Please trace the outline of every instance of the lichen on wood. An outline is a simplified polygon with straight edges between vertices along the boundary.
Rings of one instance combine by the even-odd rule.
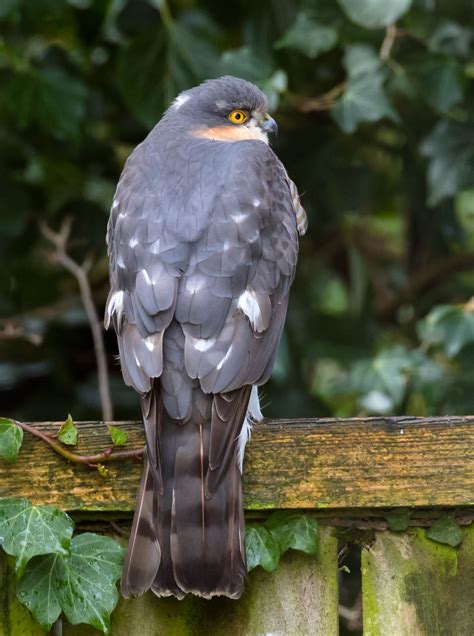
[[[256,426],[247,452],[244,474],[244,499],[247,510],[264,510],[286,508],[329,510],[353,508],[427,507],[438,506],[466,506],[474,504],[474,417],[449,417],[427,418],[397,417],[381,418],[286,420],[266,421]],[[86,467],[72,464],[57,455],[42,441],[25,434],[23,447],[15,464],[0,463],[0,497],[28,497],[38,504],[52,504],[69,511],[130,511],[134,508],[141,470],[141,461],[137,459],[110,463],[108,476],[104,477]],[[110,437],[105,423],[84,422],[76,424],[79,430],[77,453],[92,454],[110,448]],[[142,424],[130,422],[114,423],[128,433],[128,445],[122,448],[137,449],[144,445]],[[46,422],[32,424],[47,432],[57,432],[61,423]]]
[[[389,532],[377,532],[375,543],[362,551],[362,573],[364,636],[461,636],[474,634],[474,523],[463,529],[463,542],[458,549],[432,541],[426,537],[425,530],[417,529],[401,534]]]

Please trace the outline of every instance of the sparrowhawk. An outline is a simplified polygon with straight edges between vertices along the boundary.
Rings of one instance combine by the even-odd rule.
[[[268,115],[266,96],[254,85],[241,79],[224,76],[180,93],[150,134],[130,155],[121,175],[111,209],[107,235],[111,288],[106,307],[105,325],[112,323],[117,335],[123,378],[140,394],[146,437],[146,451],[142,479],[120,586],[124,597],[136,596],[151,588],[157,596],[196,594],[207,598],[217,595],[239,598],[246,574],[241,478],[243,455],[252,420],[262,420],[257,387],[269,380],[283,329],[298,252],[298,235],[306,230],[306,217],[293,182],[268,144],[267,133],[276,130],[276,122]]]

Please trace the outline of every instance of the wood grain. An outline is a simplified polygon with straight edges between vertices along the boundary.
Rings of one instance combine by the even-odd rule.
[[[287,508],[318,509],[455,506],[474,505],[474,417],[402,418],[313,419],[267,421],[256,426],[248,449],[244,475],[245,506],[251,510]],[[42,441],[26,434],[16,465],[0,461],[0,497],[27,497],[39,504],[54,504],[66,510],[128,511],[133,509],[140,476],[141,462],[136,460],[107,464],[109,475],[102,478],[96,470],[70,463],[58,456]],[[77,452],[87,454],[105,450],[111,444],[107,429],[103,423],[86,422],[77,424],[80,432]],[[143,443],[142,425],[134,422],[116,422],[129,434],[129,442],[125,448],[139,448]],[[48,432],[57,432],[60,423],[45,422],[32,424]]]

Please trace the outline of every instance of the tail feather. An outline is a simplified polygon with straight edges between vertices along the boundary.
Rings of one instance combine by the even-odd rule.
[[[140,595],[152,585],[159,568],[161,557],[160,546],[156,535],[154,513],[154,484],[147,456],[145,458],[137,505],[132,526],[121,582],[121,594],[126,598]]]
[[[236,443],[247,409],[251,387],[244,387],[226,396],[234,408],[213,408],[213,402],[218,396],[204,394],[199,386],[194,386],[195,404],[199,404],[188,421],[174,420],[167,414],[156,387],[154,391],[155,408],[149,402],[144,411],[146,428],[153,424],[146,415],[155,416],[154,429],[159,432],[159,443],[151,434],[147,434],[147,443],[152,442],[159,455],[156,463],[159,469],[152,470],[146,462],[139,502],[135,514],[122,582],[122,590],[127,595],[138,595],[150,587],[157,596],[175,596],[181,599],[187,592],[208,598],[219,594],[238,599],[242,592],[246,574],[241,478]],[[145,542],[150,533],[152,527],[154,551],[158,543],[161,556],[156,559],[156,555],[139,548],[141,542]],[[211,449],[214,449],[215,465],[210,466]],[[209,404],[203,408],[204,400]]]

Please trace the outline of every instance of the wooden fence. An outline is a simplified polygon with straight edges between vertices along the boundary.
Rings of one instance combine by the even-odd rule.
[[[413,417],[268,421],[256,426],[248,449],[244,477],[245,506],[250,516],[261,515],[276,509],[299,509],[313,512],[321,526],[321,546],[316,558],[293,552],[286,553],[276,571],[270,574],[258,568],[250,574],[246,591],[241,600],[157,599],[151,594],[132,601],[121,600],[112,617],[111,636],[225,635],[242,636],[273,634],[333,636],[338,633],[339,580],[345,575],[339,571],[337,535],[343,527],[372,528],[375,538],[361,546],[363,633],[368,636],[472,636],[474,632],[474,524],[468,525],[474,514],[474,417],[417,418]],[[139,460],[108,464],[109,474],[105,478],[85,467],[66,462],[38,439],[27,435],[16,465],[0,464],[0,497],[26,497],[38,504],[53,504],[71,513],[84,524],[104,524],[129,517],[134,506],[141,468]],[[43,633],[15,598],[15,578],[6,559],[0,559],[0,636],[35,636]],[[463,525],[463,544],[456,549],[427,539],[424,527],[448,509]],[[81,437],[77,452],[90,453],[106,449],[110,442],[105,425],[86,421],[78,425]],[[401,534],[386,530],[385,512],[398,506],[412,509],[410,528]],[[142,425],[123,421],[115,424],[127,430],[130,448],[143,446]],[[64,635],[98,634],[90,627],[64,625]],[[45,432],[57,431],[58,423],[34,423]]]

